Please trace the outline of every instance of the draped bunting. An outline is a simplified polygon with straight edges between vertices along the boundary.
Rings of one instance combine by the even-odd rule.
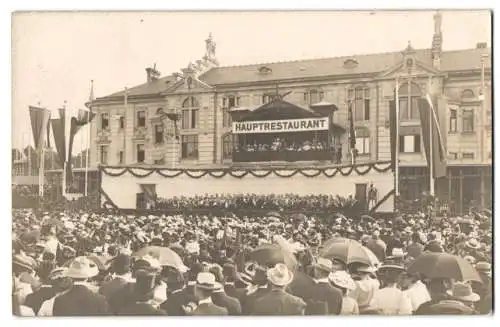
[[[372,170],[381,173],[391,170],[391,161],[383,162],[361,164],[350,166],[345,166],[321,168],[273,169],[260,169],[256,170],[252,169],[244,169],[238,168],[234,170],[229,168],[225,169],[182,169],[160,168],[149,168],[100,166],[99,168],[101,172],[108,176],[114,177],[118,177],[128,173],[137,178],[145,178],[150,176],[155,173],[165,178],[174,178],[184,174],[191,178],[198,179],[208,175],[214,178],[221,178],[228,175],[234,178],[242,179],[249,174],[258,178],[264,178],[272,174],[282,178],[289,178],[299,174],[306,177],[311,178],[321,175],[331,178],[340,173],[343,176],[348,176],[354,173],[361,176],[368,174]]]
[[[38,150],[42,149],[45,146],[48,139],[47,130],[49,122],[50,115],[50,111],[46,109],[30,106],[29,108],[32,130],[34,141],[35,148]]]
[[[141,189],[145,196],[147,200],[152,201],[156,201],[157,196],[156,191],[156,184],[140,184]]]
[[[68,153],[66,175],[67,185],[71,185],[72,181],[72,162],[71,158],[72,156],[72,150],[75,136],[80,129],[87,124],[92,121],[96,114],[91,111],[79,109],[78,112],[77,117],[72,117],[71,122],[69,140],[69,148]]]

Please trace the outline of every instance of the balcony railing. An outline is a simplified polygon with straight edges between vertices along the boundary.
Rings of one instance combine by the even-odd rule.
[[[318,161],[335,160],[335,156],[333,151],[327,150],[292,151],[282,150],[284,151],[237,151],[233,152],[232,157],[232,162],[258,162],[281,161],[291,162],[304,161]]]

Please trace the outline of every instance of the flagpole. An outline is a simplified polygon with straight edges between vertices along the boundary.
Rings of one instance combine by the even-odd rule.
[[[434,172],[433,151],[434,147],[433,140],[433,114],[431,104],[429,104],[429,159],[429,181],[430,185],[429,190],[430,196],[434,196],[435,192],[434,177],[433,178]],[[430,90],[432,82],[432,77],[429,77],[429,95],[431,91],[432,90]]]
[[[392,150],[395,151],[395,161],[394,165],[395,179],[395,187],[394,185],[395,193],[396,197],[399,196],[399,122],[399,114],[400,110],[399,97],[399,77],[396,77],[396,81],[395,102],[396,100],[395,106],[396,126],[395,131],[396,129],[395,135],[396,133],[395,140],[395,146],[396,148]]]

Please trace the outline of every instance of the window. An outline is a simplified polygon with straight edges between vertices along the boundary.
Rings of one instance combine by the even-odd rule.
[[[194,97],[188,97],[182,104],[183,109],[182,110],[182,129],[195,129],[198,127],[199,113],[199,109],[198,111],[199,104]]]
[[[356,148],[358,155],[365,155],[370,153],[370,138],[368,137],[356,137]]]
[[[137,162],[139,163],[143,163],[145,160],[145,148],[144,144],[137,144]]]
[[[234,107],[238,107],[240,98],[231,95],[223,98],[223,108],[227,108],[230,109]]]
[[[163,143],[164,139],[164,133],[163,126],[159,124],[157,125],[155,125],[155,144],[159,144]]]
[[[354,119],[356,121],[368,121],[370,118],[370,92],[369,88],[357,87],[358,88],[348,90],[348,101],[351,101]]]
[[[399,102],[400,120],[419,120],[419,99],[423,98],[419,86],[414,83],[404,83],[399,89]]]
[[[270,93],[268,94],[264,94],[262,97],[262,104],[265,104],[270,102],[274,99],[275,95],[274,93]]]
[[[227,134],[223,136],[223,158],[231,158],[233,150],[233,135],[231,134]]]
[[[119,119],[119,127],[120,129],[124,129],[125,127],[125,118],[124,116],[120,116]]]
[[[154,159],[154,164],[157,165],[164,165],[165,163],[164,159],[156,159],[155,161]]]
[[[471,109],[464,109],[463,112],[462,122],[463,124],[462,128],[464,133],[473,133],[474,131],[474,111]]]
[[[449,132],[452,133],[456,133],[457,131],[457,110],[455,109],[450,109]]]
[[[103,164],[107,164],[108,160],[108,146],[106,145],[100,147],[100,163]]]
[[[465,159],[474,159],[474,153],[472,152],[465,152],[462,154],[462,158]]]
[[[145,127],[146,125],[146,112],[143,110],[137,112],[137,127]]]
[[[463,91],[461,96],[463,100],[464,99],[474,99],[475,97],[475,96],[474,92],[470,89],[467,89]]]
[[[104,130],[108,129],[109,127],[109,114],[107,113],[102,113],[101,116],[101,129]]]
[[[119,164],[124,164],[124,151],[119,151],[118,156],[119,154]]]
[[[400,135],[399,144],[399,151],[402,153],[414,153],[421,152],[421,140],[420,135]]]
[[[452,160],[456,160],[458,157],[458,153],[456,152],[449,152],[448,158]]]
[[[313,89],[306,93],[304,98],[307,103],[312,104],[318,103],[324,100],[324,93],[323,91],[319,91],[315,89]]]
[[[182,142],[181,157],[184,159],[197,159],[198,157],[198,136],[196,135],[185,135],[183,136],[182,137]]]

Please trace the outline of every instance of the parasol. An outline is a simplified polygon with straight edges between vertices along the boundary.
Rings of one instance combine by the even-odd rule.
[[[175,268],[184,273],[187,269],[179,255],[173,250],[167,247],[153,246],[148,246],[141,249],[134,253],[134,257],[143,257],[149,255],[154,258],[158,260],[162,266],[170,266]]]
[[[320,252],[320,256],[329,259],[334,259],[342,261],[346,264],[350,264],[355,262],[367,264],[371,266],[379,266],[379,261],[373,252],[356,241],[351,239],[343,238],[333,238],[326,241]]]
[[[291,252],[284,249],[277,244],[262,244],[250,253],[249,256],[250,261],[254,261],[263,266],[270,267],[274,267],[278,263],[283,263],[287,265],[289,269],[296,270],[297,262],[294,256]]]
[[[476,270],[471,264],[461,257],[447,253],[441,252],[425,252],[412,262],[408,267],[408,273],[420,273],[429,278],[450,278],[462,281],[469,281],[473,280],[478,281],[482,281]]]

